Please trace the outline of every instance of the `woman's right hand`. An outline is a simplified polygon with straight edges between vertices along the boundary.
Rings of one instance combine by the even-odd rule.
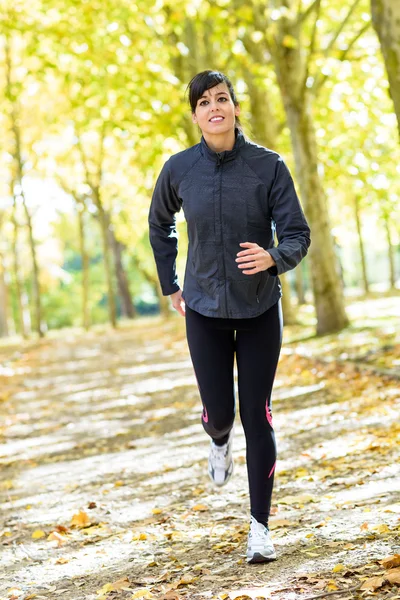
[[[183,298],[182,297],[182,290],[179,289],[178,291],[173,294],[170,295],[171,300],[173,308],[178,311],[181,316],[185,316],[185,303]]]

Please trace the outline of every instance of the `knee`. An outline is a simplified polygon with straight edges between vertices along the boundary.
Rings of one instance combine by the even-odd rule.
[[[203,419],[203,425],[206,431],[211,437],[215,439],[222,438],[228,434],[232,428],[234,420],[230,417],[229,419],[223,419],[222,417],[213,419],[209,418],[208,422],[206,424]]]

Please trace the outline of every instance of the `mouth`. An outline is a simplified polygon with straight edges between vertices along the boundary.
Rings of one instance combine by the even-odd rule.
[[[217,117],[213,117],[208,121],[213,123],[216,122],[222,122],[224,119],[224,117],[221,116]]]

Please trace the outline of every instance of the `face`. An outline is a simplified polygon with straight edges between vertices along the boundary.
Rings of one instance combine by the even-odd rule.
[[[221,83],[205,91],[202,97],[198,99],[195,113],[192,113],[192,122],[198,124],[202,132],[210,135],[223,134],[234,128],[235,122],[235,116],[239,116],[240,108],[235,106],[230,96],[226,83]]]

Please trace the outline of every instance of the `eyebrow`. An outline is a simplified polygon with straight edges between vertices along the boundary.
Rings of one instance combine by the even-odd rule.
[[[222,95],[220,94],[229,95],[226,92],[219,92],[215,94],[215,96]],[[199,98],[199,99],[206,98],[207,98],[209,97],[204,95]]]

